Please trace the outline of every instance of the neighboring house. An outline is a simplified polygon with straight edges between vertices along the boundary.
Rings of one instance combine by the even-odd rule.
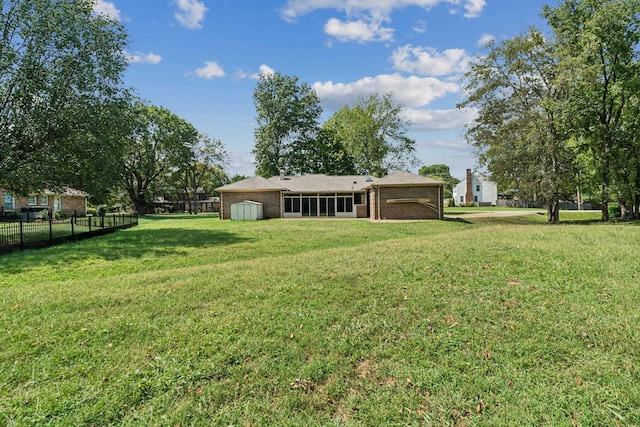
[[[0,212],[2,219],[10,212],[20,213],[27,220],[39,217],[39,212],[43,210],[47,209],[53,212],[64,212],[67,216],[80,215],[86,215],[87,209],[87,200],[88,194],[82,191],[68,188],[61,192],[55,192],[47,190],[35,193],[26,197],[15,197],[0,187]]]
[[[281,175],[269,178],[253,177],[215,189],[221,193],[220,219],[231,219],[231,205],[247,201],[262,203],[264,218],[292,218],[315,217],[389,219],[443,219],[443,182],[404,172],[397,172],[380,179],[364,176],[329,176],[322,174],[316,174],[297,176],[287,176],[281,171]]]
[[[182,194],[178,197],[174,197],[167,195],[157,198],[154,202],[154,209],[159,209],[172,212],[184,212],[189,211],[189,203],[193,203],[193,201],[184,200],[184,194]],[[209,196],[203,187],[198,187],[196,194],[196,209],[200,212],[219,212],[220,208],[220,198]]]
[[[479,206],[496,206],[498,196],[496,184],[492,182],[484,175],[478,172],[472,172],[470,168],[466,170],[466,178],[459,183],[453,190],[453,197],[456,206],[470,202],[472,202]]]

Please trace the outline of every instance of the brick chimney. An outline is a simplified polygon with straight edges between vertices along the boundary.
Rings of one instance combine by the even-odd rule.
[[[471,169],[467,169],[466,172],[466,187],[465,202],[472,202],[474,201],[472,189],[472,174]]]

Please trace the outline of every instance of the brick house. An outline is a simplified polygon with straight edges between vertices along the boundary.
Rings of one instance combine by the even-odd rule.
[[[39,217],[41,211],[47,209],[53,212],[64,212],[67,216],[80,215],[85,215],[87,212],[87,202],[88,194],[82,191],[68,188],[61,192],[55,192],[46,190],[32,194],[26,197],[15,197],[0,187],[0,213],[2,218],[6,217],[8,213],[12,212],[21,213],[24,219],[33,219]]]
[[[380,179],[362,175],[350,176],[329,176],[321,174],[314,174],[298,176],[286,176],[284,172],[271,178],[253,177],[217,188],[221,195],[220,219],[231,219],[231,204],[247,201],[263,203],[263,213],[265,218],[293,218],[318,217],[386,219],[443,219],[443,182],[404,172],[399,171]]]

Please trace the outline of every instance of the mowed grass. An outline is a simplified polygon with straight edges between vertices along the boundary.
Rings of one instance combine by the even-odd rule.
[[[467,426],[562,425],[640,425],[640,264],[637,259],[640,228],[637,224],[597,224],[598,214],[562,213],[563,225],[544,225],[544,216],[377,223],[345,220],[230,222],[206,215],[146,218],[138,227],[82,242],[0,257],[0,425],[251,426],[317,426],[440,425]]]

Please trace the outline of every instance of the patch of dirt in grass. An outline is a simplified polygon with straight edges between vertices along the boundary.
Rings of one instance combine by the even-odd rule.
[[[357,377],[360,378],[364,379],[368,377],[371,373],[373,361],[366,359],[361,361],[360,361],[356,367],[355,372]]]

